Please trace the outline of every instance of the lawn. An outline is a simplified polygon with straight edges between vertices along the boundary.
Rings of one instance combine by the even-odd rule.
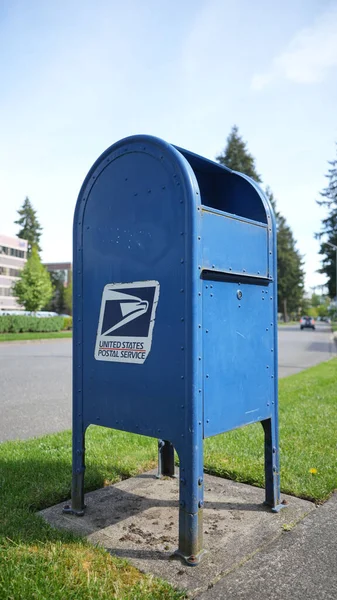
[[[0,597],[9,600],[45,599],[50,600],[90,600],[114,598],[136,600],[177,599],[182,596],[165,583],[141,574],[126,562],[115,558],[75,537],[53,529],[37,515],[36,511],[69,498],[71,479],[71,436],[69,431],[36,439],[19,442],[6,442],[0,445],[0,498],[2,509],[0,516]],[[335,425],[337,418],[336,385],[337,373],[337,358],[304,372],[280,381],[281,486],[283,491],[320,502],[328,498],[337,485],[337,431]],[[112,483],[153,467],[156,463],[156,440],[93,426],[88,429],[86,440],[87,456],[86,485],[87,491]],[[263,486],[263,438],[261,424],[249,426],[205,441],[205,469],[209,472],[259,486]]]
[[[177,600],[183,595],[175,591],[167,583],[142,574],[124,560],[115,558],[75,536],[53,529],[34,513],[38,510],[69,497],[71,472],[71,438],[70,431],[23,442],[6,442],[0,445],[0,501],[2,509],[0,515],[0,598],[6,600],[109,600],[113,598],[124,600]],[[156,454],[154,440],[93,427],[87,437],[88,460],[87,489],[93,489],[126,477],[154,466]]]
[[[337,358],[280,381],[279,386],[280,454],[281,458],[281,488],[283,492],[318,502],[325,501],[337,486],[337,429],[335,425],[337,421]],[[207,440],[205,444],[205,467],[207,471],[221,476],[260,486],[264,486],[263,455],[263,430],[259,423]],[[317,472],[311,473],[314,468]]]
[[[72,338],[72,331],[60,331],[58,332],[35,332],[13,333],[0,333],[0,342],[13,341],[38,340],[41,339],[67,338]]]

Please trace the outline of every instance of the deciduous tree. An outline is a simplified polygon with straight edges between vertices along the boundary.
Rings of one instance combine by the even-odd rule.
[[[68,314],[72,316],[72,273],[70,270],[68,277],[68,282],[67,286],[64,291],[64,302],[65,308]]]
[[[36,247],[33,246],[30,257],[28,259],[21,273],[20,279],[16,283],[13,288],[14,294],[17,298],[20,304],[24,306],[25,310],[35,312],[39,310],[48,303],[53,293],[52,285],[49,274],[45,267],[42,264]]]

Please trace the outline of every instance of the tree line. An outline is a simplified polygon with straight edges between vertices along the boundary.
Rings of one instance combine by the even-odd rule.
[[[33,311],[44,309],[60,313],[67,312],[71,315],[72,301],[72,281],[66,288],[63,273],[49,273],[41,263],[40,254],[41,250],[40,241],[42,230],[35,211],[27,196],[22,206],[18,211],[19,217],[15,222],[20,228],[17,236],[28,241],[28,259],[19,279],[14,287],[14,293],[26,310]],[[291,229],[285,218],[278,209],[276,200],[270,186],[265,186],[265,192],[274,210],[276,220],[277,240],[278,307],[286,321],[289,315],[297,316],[307,309],[307,302],[304,298],[304,275],[303,260]],[[330,167],[327,174],[328,185],[321,193],[322,200],[318,200],[318,204],[326,209],[326,216],[322,220],[321,230],[314,236],[321,241],[320,253],[323,257],[320,272],[326,275],[330,298],[336,296],[336,250],[332,247],[337,245],[337,159],[329,163]],[[239,133],[238,127],[234,125],[227,139],[225,148],[216,158],[217,162],[233,170],[246,174],[262,185],[262,179],[256,168],[254,158],[247,149],[247,145]]]

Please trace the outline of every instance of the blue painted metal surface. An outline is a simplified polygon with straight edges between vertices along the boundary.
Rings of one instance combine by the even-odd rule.
[[[265,429],[266,502],[274,509],[279,505],[278,427],[277,420],[276,236],[274,218],[268,201],[258,186],[249,178],[151,136],[133,136],[116,143],[100,156],[86,177],[79,195],[74,220],[74,273],[73,402],[73,471],[72,512],[82,515],[84,510],[84,438],[86,429],[91,423],[159,438],[159,474],[174,475],[173,446],[177,450],[180,460],[179,553],[190,564],[197,564],[203,551],[202,533],[203,483],[203,438],[259,420]]]

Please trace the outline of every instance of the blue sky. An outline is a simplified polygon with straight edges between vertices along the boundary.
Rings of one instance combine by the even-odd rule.
[[[312,237],[325,213],[315,202],[326,183],[327,161],[335,158],[337,89],[337,2],[328,0],[283,0],[282,4],[263,0],[192,0],[94,0],[60,0],[53,2],[42,0],[0,0],[0,62],[1,82],[0,105],[0,232],[10,235],[18,232],[13,220],[26,195],[30,196],[44,230],[42,240],[44,261],[70,260],[72,249],[71,235],[73,212],[78,192],[86,173],[99,154],[118,139],[136,133],[153,134],[212,159],[222,150],[231,127],[236,123],[252,154],[264,184],[270,186],[277,200],[279,209],[288,220],[305,260],[307,288],[323,282],[325,278],[315,272],[319,267],[318,244]]]

